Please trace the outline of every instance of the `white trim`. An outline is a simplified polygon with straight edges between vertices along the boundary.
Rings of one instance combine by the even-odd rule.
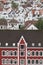
[[[42,48],[43,50],[43,47],[27,47],[27,49],[32,49],[30,48],[34,49],[38,49]]]
[[[18,46],[19,46],[21,40],[23,39],[27,47],[27,44],[23,36],[21,36],[20,41],[19,39]]]
[[[14,48],[14,49],[19,47],[0,47],[1,48],[5,48],[3,49],[8,48]]]

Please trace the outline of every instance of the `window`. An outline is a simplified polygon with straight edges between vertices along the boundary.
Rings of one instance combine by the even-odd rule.
[[[17,64],[17,59],[13,59],[13,64]]]
[[[12,56],[13,54],[12,50],[8,51],[9,56]]]
[[[42,64],[42,60],[40,60],[40,64]]]
[[[24,60],[20,60],[22,61],[19,63],[24,64]]]
[[[2,59],[2,64],[7,64],[7,59],[3,58],[5,59]]]
[[[15,51],[17,50],[13,51],[13,55],[17,56],[15,55],[17,55],[17,51]]]
[[[30,60],[28,60],[28,64],[30,64]]]
[[[16,51],[15,50],[15,55],[17,55]]]
[[[32,43],[32,46],[35,46],[35,43]],[[32,28],[33,30],[33,27]]]
[[[8,46],[8,43],[6,43],[5,46]]]
[[[15,46],[15,43],[13,43],[13,46]]]
[[[38,43],[38,46],[41,46],[41,43]]]
[[[24,47],[24,45],[21,45],[21,49],[25,48]]]
[[[36,53],[37,57],[38,55],[38,50]]]
[[[33,50],[32,55],[34,55],[34,51]]]
[[[11,58],[9,59],[8,60],[8,64],[13,64],[13,59]]]
[[[40,56],[42,56],[42,52],[40,50]]]
[[[5,55],[5,51],[2,51],[2,55]]]
[[[10,64],[14,63],[13,62],[12,58],[10,61]]]
[[[32,64],[34,64],[34,60],[32,60]]]
[[[21,56],[25,55],[24,54],[24,52],[21,52]]]
[[[28,56],[30,56],[30,51],[27,52]]]
[[[36,60],[36,64],[38,64],[38,60]]]

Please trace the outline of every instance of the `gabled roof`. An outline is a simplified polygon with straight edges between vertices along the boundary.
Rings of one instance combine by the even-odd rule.
[[[38,43],[41,43],[41,47],[43,47],[43,31],[26,31],[20,30],[22,31],[0,31],[0,42],[1,44],[2,42],[1,47],[6,47],[5,44],[6,43],[8,43],[8,47],[13,47],[12,44],[15,43],[15,47],[16,47],[18,43],[21,38],[21,36],[23,36],[26,42],[28,47],[32,47],[32,43],[35,43],[35,46],[33,47],[38,47]]]
[[[38,28],[33,24],[28,25],[25,29],[28,30],[38,30]]]

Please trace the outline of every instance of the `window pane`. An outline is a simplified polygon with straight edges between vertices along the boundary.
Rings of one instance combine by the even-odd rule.
[[[34,52],[32,52],[32,55],[34,55]]]
[[[12,64],[13,63],[12,58],[10,62]]]
[[[17,55],[17,52],[15,50],[15,55]]]
[[[34,64],[34,60],[32,60],[32,64]]]
[[[36,52],[37,57],[38,56],[38,52]]]
[[[42,64],[42,60],[40,60],[40,64]]]
[[[21,56],[25,55],[24,54],[24,52],[21,52]]]
[[[42,56],[42,52],[40,52],[41,57]]]
[[[4,52],[3,50],[2,55],[5,55],[5,51]]]
[[[30,51],[29,50],[27,54],[28,54],[29,57],[30,55]]]
[[[38,60],[36,60],[36,64],[38,64]]]
[[[17,62],[18,61],[15,61],[15,65]]]
[[[24,60],[21,60],[21,64],[24,64]]]
[[[30,60],[28,60],[28,64],[30,64]]]
[[[12,51],[10,51],[10,55],[13,55]]]
[[[17,64],[17,59],[13,59],[13,64]]]

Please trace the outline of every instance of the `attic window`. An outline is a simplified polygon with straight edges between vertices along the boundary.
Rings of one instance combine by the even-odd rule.
[[[34,42],[33,44],[32,42],[32,46],[35,46]]]
[[[38,46],[41,46],[41,43],[38,43]]]
[[[8,43],[4,44],[7,46],[8,46]]]
[[[15,43],[13,43],[13,46],[15,46]]]

